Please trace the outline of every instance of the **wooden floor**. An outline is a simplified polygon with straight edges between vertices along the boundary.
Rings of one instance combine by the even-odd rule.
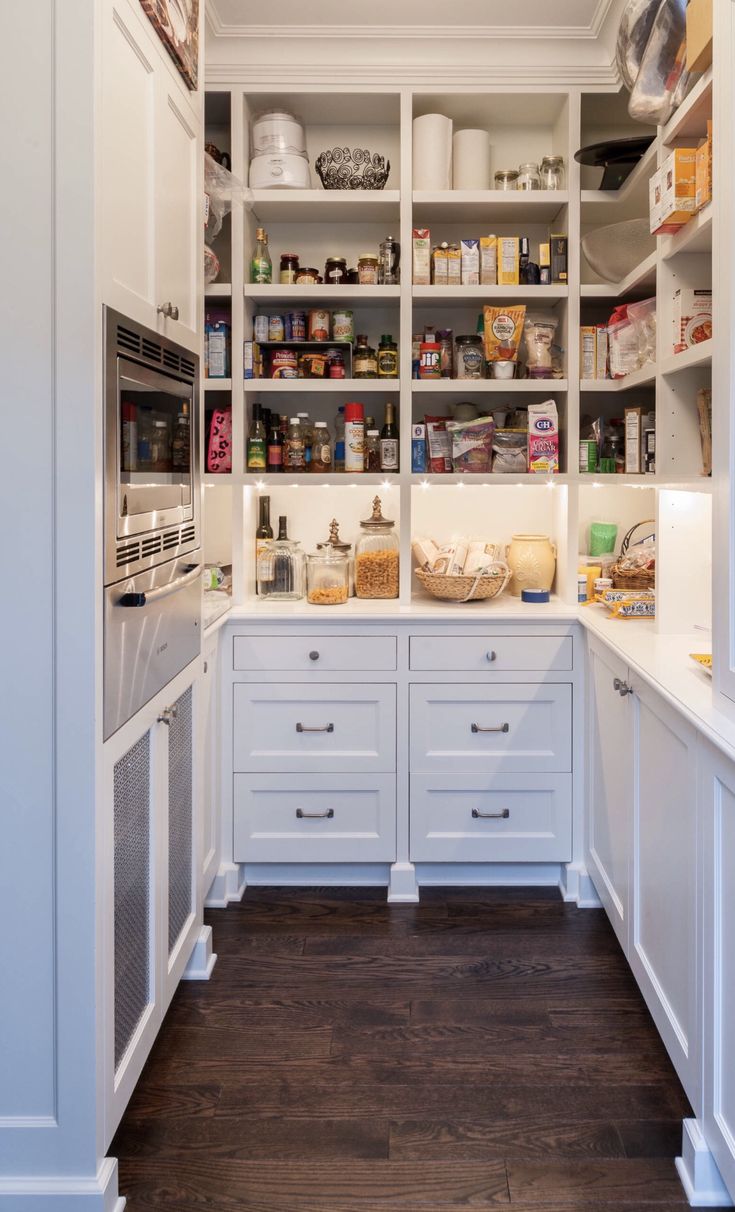
[[[563,904],[555,890],[424,890],[420,907],[388,907],[384,890],[260,890],[247,891],[241,904],[207,914],[219,958],[210,982],[181,985],[110,1152],[120,1160],[120,1188],[131,1212],[439,1212],[510,1205],[519,1212],[678,1210],[687,1206],[674,1167],[688,1104],[602,911],[579,910]]]

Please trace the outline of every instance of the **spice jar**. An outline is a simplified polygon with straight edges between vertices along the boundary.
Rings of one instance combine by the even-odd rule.
[[[537,190],[541,188],[540,174],[538,164],[534,162],[527,162],[520,165],[517,183],[517,188],[523,190]]]
[[[299,258],[298,254],[287,252],[281,254],[279,279],[281,284],[296,284],[299,268]]]
[[[478,334],[470,334],[466,335],[458,335],[456,339],[456,378],[463,380],[476,380],[484,378],[484,349],[482,337]]]
[[[421,341],[419,355],[419,379],[427,379],[432,380],[441,378],[441,344],[437,341]]]
[[[372,516],[360,523],[362,532],[356,544],[355,567],[355,589],[357,598],[389,599],[397,598],[399,593],[399,540],[393,529],[394,522],[385,518],[382,513],[380,497],[376,496],[373,501]]]
[[[378,372],[376,350],[368,345],[368,339],[366,335],[358,335],[353,360],[353,378],[377,378]]]
[[[336,519],[333,518],[330,523],[328,539],[322,543],[317,543],[317,551],[319,551],[330,548],[342,553],[347,560],[349,572],[349,584],[348,588],[349,596],[354,596],[354,569],[352,557],[352,544],[341,541],[339,533],[339,525]]]
[[[545,190],[563,190],[565,186],[565,180],[564,161],[563,157],[559,155],[543,157],[540,168],[541,188]]]
[[[379,378],[398,378],[398,351],[397,346],[391,334],[382,334],[377,353],[377,372]]]
[[[518,171],[512,169],[510,170],[499,170],[494,175],[495,190],[510,191],[518,190],[518,179],[519,175]]]
[[[442,378],[450,379],[453,377],[454,359],[453,330],[441,330],[436,334],[440,343],[440,372]]]
[[[301,285],[313,285],[318,284],[320,277],[317,269],[313,267],[302,267],[298,269],[296,277],[296,284]]]
[[[307,561],[307,599],[310,604],[319,605],[340,605],[346,602],[349,595],[349,561],[345,553],[332,546],[326,546],[314,553],[309,555]]]
[[[324,283],[330,285],[342,285],[346,283],[347,269],[346,257],[334,256],[330,255],[326,260],[324,276]]]
[[[358,280],[360,285],[378,285],[378,272],[379,260],[377,256],[372,254],[361,254],[358,260]]]

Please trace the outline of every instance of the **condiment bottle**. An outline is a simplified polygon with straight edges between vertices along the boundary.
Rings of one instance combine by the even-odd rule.
[[[246,463],[248,471],[264,471],[266,467],[266,434],[262,419],[261,404],[253,404],[251,424],[248,435]]]
[[[251,270],[250,279],[252,283],[261,284],[268,284],[272,282],[272,262],[268,246],[268,238],[265,229],[259,227],[256,232],[256,242],[251,259]]]
[[[377,370],[379,378],[398,378],[398,351],[397,346],[391,334],[382,334],[377,354]]]
[[[399,437],[398,428],[395,422],[395,405],[391,402],[387,402],[385,408],[385,421],[380,437],[380,470],[386,472],[397,472],[399,468]]]
[[[366,472],[379,472],[381,469],[381,447],[380,434],[377,429],[368,429],[366,435],[365,468]]]
[[[377,359],[375,349],[369,346],[367,335],[358,335],[353,361],[353,377],[358,378],[378,378]]]
[[[274,415],[271,420],[270,429],[267,442],[266,467],[268,473],[279,473],[283,471],[284,442],[280,427],[278,415]]]
[[[287,444],[288,454],[288,468],[292,471],[301,472],[305,471],[305,458],[304,443],[299,416],[290,418]]]
[[[353,402],[345,404],[345,472],[363,472],[364,468],[365,430],[363,404]]]
[[[332,445],[327,423],[323,421],[317,421],[314,426],[311,450],[311,458],[307,469],[313,473],[328,473],[332,471]]]
[[[300,422],[301,434],[304,446],[304,456],[305,470],[309,471],[309,466],[311,461],[313,434],[308,412],[299,412],[297,415]]]

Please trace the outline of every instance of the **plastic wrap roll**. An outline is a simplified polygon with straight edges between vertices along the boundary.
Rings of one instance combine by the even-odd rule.
[[[490,137],[487,131],[478,129],[464,129],[456,132],[453,137],[453,188],[463,190],[487,190],[491,188]]]
[[[426,191],[447,190],[452,189],[452,140],[453,124],[451,119],[441,114],[429,114],[413,119],[413,189]]]

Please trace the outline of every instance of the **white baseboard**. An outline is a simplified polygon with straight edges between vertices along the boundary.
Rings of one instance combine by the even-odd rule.
[[[126,1199],[118,1194],[118,1167],[116,1158],[104,1158],[95,1177],[61,1175],[37,1176],[0,1177],[0,1212],[123,1212],[126,1204]]]
[[[390,879],[390,868],[388,864],[375,863],[254,863],[245,865],[245,878],[249,887],[259,886],[348,887],[373,887],[388,886]]]
[[[578,908],[602,908],[602,903],[598,896],[592,880],[583,863],[569,863],[562,866],[559,888],[563,898],[567,902],[575,902]]]
[[[202,926],[198,935],[188,963],[181,976],[181,981],[209,980],[218,956],[213,951],[213,943],[212,928],[208,926]]]
[[[217,872],[204,902],[204,908],[226,908],[229,904],[241,900],[246,888],[245,871],[244,865],[232,863],[222,863]]]
[[[390,878],[388,894],[388,904],[407,904],[418,903],[420,898],[415,865],[408,862],[403,863],[394,863],[390,869]]]
[[[677,1170],[689,1203],[692,1207],[732,1207],[733,1202],[723,1181],[713,1156],[702,1133],[700,1125],[696,1119],[685,1119],[683,1123],[682,1156],[675,1159]]]

